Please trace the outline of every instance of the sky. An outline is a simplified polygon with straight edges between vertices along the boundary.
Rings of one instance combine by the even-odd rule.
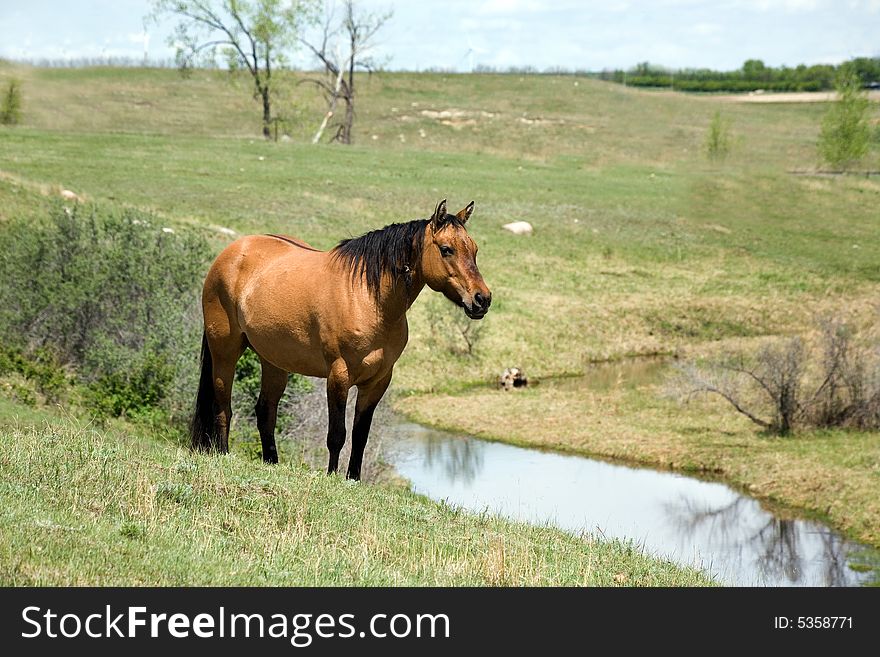
[[[738,69],[746,59],[761,59],[770,66],[839,62],[858,56],[880,56],[880,0],[603,0],[594,2],[583,0],[361,0],[360,4],[370,11],[393,9],[393,17],[380,34],[374,54],[389,69],[423,70],[431,68],[468,71],[474,66],[554,68],[597,70],[629,67],[643,61],[674,68]],[[145,34],[143,19],[151,4],[146,0],[0,0],[0,57],[25,60],[113,57],[143,58],[145,50],[151,59],[173,59],[173,49],[167,43],[172,23],[152,24]],[[303,52],[295,62],[301,67],[311,63]]]

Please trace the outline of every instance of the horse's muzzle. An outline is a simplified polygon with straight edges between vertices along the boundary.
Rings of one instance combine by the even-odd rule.
[[[474,294],[473,300],[470,306],[464,305],[465,312],[468,317],[475,320],[482,319],[487,313],[491,304],[491,293],[485,296],[478,292]]]

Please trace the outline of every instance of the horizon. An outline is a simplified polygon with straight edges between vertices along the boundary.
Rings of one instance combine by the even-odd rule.
[[[702,0],[663,0],[656,2],[617,0],[600,4],[567,0],[550,4],[529,0],[491,0],[480,3],[452,0],[445,2],[396,3],[380,0],[361,0],[360,7],[374,13],[393,7],[394,15],[381,32],[373,53],[386,71],[468,73],[485,67],[500,72],[555,72],[626,70],[642,62],[670,70],[710,69],[718,71],[737,71],[749,58],[763,61],[768,67],[827,64],[835,65],[859,57],[880,57],[876,34],[880,33],[880,0],[853,0],[843,3],[826,0],[727,0],[718,4]],[[143,19],[150,9],[147,0],[91,0],[72,4],[58,0],[33,0],[26,8],[7,12],[0,18],[0,58],[23,62],[68,65],[89,60],[136,60],[157,65],[173,64],[174,52],[167,42],[174,20],[166,20],[145,28]],[[310,70],[313,60],[301,49],[292,56],[293,69]],[[436,29],[437,17],[443,17],[441,28]]]

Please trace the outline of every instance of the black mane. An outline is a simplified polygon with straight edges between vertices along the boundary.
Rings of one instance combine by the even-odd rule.
[[[332,251],[333,256],[341,260],[350,268],[353,280],[364,279],[370,293],[378,297],[382,275],[386,273],[390,274],[395,282],[403,279],[408,287],[411,282],[411,272],[418,266],[422,256],[423,236],[429,220],[422,219],[408,222],[391,224],[355,238],[342,240]],[[459,218],[448,214],[446,221],[461,225]]]

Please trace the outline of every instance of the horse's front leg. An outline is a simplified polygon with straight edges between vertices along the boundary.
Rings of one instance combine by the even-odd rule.
[[[345,419],[346,405],[350,384],[347,366],[340,358],[332,367],[327,382],[328,422],[327,444],[329,452],[328,474],[335,473],[338,469],[339,455],[346,439],[346,428]]]
[[[358,386],[358,394],[352,436],[352,446],[347,475],[347,479],[360,480],[363,455],[368,439],[374,412],[377,406],[387,389],[393,375],[390,371],[386,377],[368,386]]]

